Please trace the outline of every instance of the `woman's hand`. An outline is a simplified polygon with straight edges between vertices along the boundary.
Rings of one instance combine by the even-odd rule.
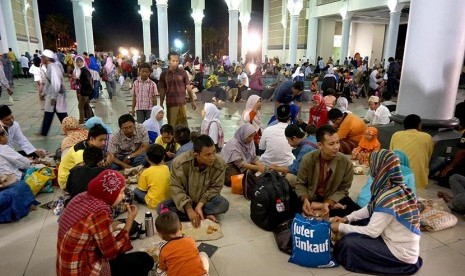
[[[336,234],[339,233],[339,228],[338,230],[340,222],[332,222],[331,225],[331,231]]]
[[[337,217],[333,217],[331,220],[331,223],[339,222],[340,223],[347,223],[349,222],[347,217],[343,217],[343,218],[336,216]]]

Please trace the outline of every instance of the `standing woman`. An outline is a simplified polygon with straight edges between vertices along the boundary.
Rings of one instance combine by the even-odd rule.
[[[89,70],[91,74],[93,83],[93,92],[91,96],[90,95],[90,99],[98,99],[99,97],[99,91],[101,86],[100,79],[100,70],[101,68],[95,56],[91,54],[90,59]]]
[[[203,111],[204,119],[201,126],[201,134],[209,135],[212,139],[215,145],[216,151],[220,152],[224,145],[224,133],[221,125],[220,116],[221,113],[215,105],[211,103],[205,103],[204,109]]]
[[[343,218],[337,217],[333,218],[331,224],[332,231],[336,233],[340,232],[346,235],[335,245],[334,252],[336,258],[347,270],[359,273],[380,274],[411,275],[417,272],[422,266],[422,259],[419,255],[420,247],[420,213],[417,206],[417,200],[411,189],[406,186],[401,172],[399,158],[391,151],[382,149],[371,153],[370,158],[370,173],[374,179],[371,188],[371,199],[367,206]],[[349,222],[361,221],[369,218],[367,226],[360,226],[350,225]]]
[[[248,99],[246,103],[246,107],[242,115],[241,120],[241,125],[248,123],[252,124],[255,128],[254,144],[258,153],[258,146],[261,138],[262,132],[262,128],[260,111],[262,102],[260,97],[256,95],[251,95]]]
[[[58,276],[65,275],[147,275],[154,265],[153,258],[144,252],[125,253],[133,248],[129,236],[129,232],[137,214],[137,206],[127,204],[128,214],[124,228],[114,237],[112,230],[111,207],[120,203],[125,197],[125,178],[119,172],[111,170],[104,170],[88,184],[87,191],[79,194],[70,201],[60,217],[58,233],[56,271]]]
[[[111,100],[116,93],[116,82],[117,70],[115,66],[111,57],[107,57],[106,62],[103,69],[104,71],[104,81],[105,81],[109,97]]]
[[[90,106],[89,98],[93,93],[93,84],[92,77],[90,71],[86,67],[84,58],[78,55],[75,59],[75,70],[74,75],[78,81],[79,85],[78,96],[79,122],[82,125],[86,119],[93,117],[93,112]]]

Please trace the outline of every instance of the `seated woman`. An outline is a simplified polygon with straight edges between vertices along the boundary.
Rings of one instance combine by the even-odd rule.
[[[250,88],[255,91],[260,95],[263,90],[264,87],[262,77],[262,72],[261,67],[257,67],[255,72],[252,74],[250,82]]]
[[[206,86],[206,91],[208,91],[213,94],[212,101],[221,103],[226,101],[227,99],[227,92],[223,88],[219,86],[219,83],[218,76],[214,75],[210,75],[210,76],[207,81]],[[205,101],[209,101],[209,99],[204,99]]]
[[[312,98],[312,105],[309,112],[309,119],[308,124],[312,124],[316,126],[317,128],[323,125],[328,123],[328,111],[326,107],[326,104],[323,98],[319,95],[313,95]]]
[[[361,139],[359,143],[357,148],[353,149],[352,154],[352,160],[357,160],[361,164],[368,166],[368,158],[371,152],[379,150],[382,147],[377,138],[378,134],[378,130],[374,127],[368,127],[364,135]]]
[[[336,233],[340,232],[346,235],[335,245],[334,254],[338,262],[350,271],[358,273],[383,274],[397,274],[410,275],[416,273],[422,266],[422,259],[419,255],[420,247],[420,213],[417,207],[416,197],[410,189],[405,185],[401,171],[399,158],[391,151],[381,149],[380,151],[374,152],[370,155],[370,172],[374,179],[371,189],[371,199],[367,206],[343,218],[337,217],[333,218],[331,224],[332,231]],[[364,220],[369,219],[367,226],[356,226],[348,223]]]
[[[78,119],[69,116],[64,118],[62,122],[61,128],[63,132],[66,136],[63,140],[61,144],[61,157],[64,157],[69,148],[82,141],[86,140],[88,136],[88,131],[81,128],[80,127]]]
[[[336,93],[334,89],[330,88],[328,88],[328,89],[325,96],[323,98],[326,105],[326,108],[329,110],[333,108],[335,104],[336,100],[335,93]]]
[[[163,124],[162,123],[164,115],[164,108],[158,105],[157,106],[153,106],[150,118],[144,121],[143,124],[147,129],[148,130],[149,142],[151,144],[155,143],[156,138],[160,135],[160,130]]]
[[[57,256],[56,269],[57,275],[147,275],[152,268],[154,263],[152,257],[145,252],[139,252],[125,253],[133,248],[130,241],[129,233],[137,213],[136,205],[127,205],[128,214],[124,228],[114,237],[112,230],[111,206],[115,206],[125,199],[125,177],[118,172],[113,170],[104,170],[89,183],[87,191],[79,194],[70,201],[60,217],[57,244]]]
[[[257,95],[251,95],[247,100],[245,109],[242,114],[241,121],[241,125],[248,123],[252,124],[255,128],[255,135],[253,140],[257,151],[258,151],[258,145],[260,141],[263,129],[262,130],[261,118],[260,109],[261,111],[262,102],[261,98]]]
[[[24,170],[31,167],[31,160],[21,155],[8,145],[8,138],[6,130],[0,127],[0,175],[3,176],[3,180],[0,186],[5,188],[0,188],[0,222],[9,222],[18,220],[27,215],[31,207],[38,204],[35,200],[32,192],[29,186],[22,180],[23,174],[20,170]]]
[[[106,125],[102,120],[100,117],[95,116],[93,117],[92,117],[86,121],[85,126],[89,129],[93,127],[94,125],[99,124],[103,126],[107,131],[108,135],[112,134],[112,132],[111,128]],[[107,140],[109,140],[108,138]]]
[[[344,113],[352,113],[352,112],[348,110],[348,107],[349,103],[346,97],[341,96],[337,99],[335,108],[339,109],[340,110]]]
[[[256,132],[256,128],[250,123],[244,123],[235,133],[233,138],[227,142],[221,152],[221,155],[227,165],[225,177],[224,185],[231,186],[231,176],[242,174],[249,170],[254,172],[258,171],[263,173],[265,171],[265,167],[259,160],[256,154],[254,143],[253,143]]]
[[[220,112],[214,104],[210,103],[205,103],[204,109],[202,110],[202,114],[204,118],[201,127],[201,134],[205,134],[209,135],[212,139],[215,145],[216,151],[220,152],[224,145],[224,134],[221,123],[220,118]]]
[[[406,186],[412,190],[412,191],[416,196],[416,189],[414,176],[413,172],[410,167],[410,163],[406,154],[398,150],[392,151],[396,154],[400,161],[400,167]],[[367,205],[371,198],[371,186],[373,182],[373,177],[369,176],[366,183],[361,190],[357,198],[356,202],[361,208]]]
[[[172,160],[175,156],[177,151],[180,147],[180,145],[174,141],[174,127],[168,124],[164,124],[160,130],[161,134],[155,139],[155,144],[158,144],[164,147],[166,151],[166,155],[164,161],[167,162]]]
[[[299,126],[295,125],[288,125],[285,130],[285,135],[287,139],[290,146],[294,148],[292,152],[295,157],[293,163],[289,166],[278,166],[273,164],[268,167],[271,169],[280,172],[284,173],[286,178],[291,186],[294,187],[297,180],[297,174],[303,157],[308,153],[318,148],[316,138],[313,134],[305,138],[305,132],[302,131]]]

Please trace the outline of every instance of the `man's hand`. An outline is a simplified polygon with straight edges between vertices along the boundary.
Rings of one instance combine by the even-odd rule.
[[[204,218],[203,212],[203,208],[204,204],[202,203],[198,203],[195,209],[195,212],[199,215],[201,220],[205,219]]]
[[[260,163],[256,166],[258,166],[258,171],[262,173],[264,173],[266,170],[266,166],[262,163]],[[271,165],[270,168],[271,170]]]
[[[176,154],[171,152],[166,152],[166,155],[171,159],[173,159],[174,158]]]
[[[46,156],[45,152],[40,150],[36,150],[35,152],[38,157],[40,158],[44,158]]]
[[[303,211],[305,215],[309,216],[313,216],[313,210],[311,206],[311,204],[308,199],[304,199],[303,206]]]
[[[194,209],[190,208],[186,210],[187,214],[189,218],[189,219],[194,227],[195,228],[201,227],[200,226],[201,220],[199,215]]]
[[[441,171],[439,175],[441,177],[446,177],[449,172],[453,170],[453,166],[447,165],[449,166],[447,166],[442,170]]]
[[[130,155],[126,156],[123,160],[124,163],[128,165],[131,164],[131,159],[127,157]]]
[[[51,99],[50,103],[51,103],[52,106],[55,106],[57,101],[55,100],[57,99]]]
[[[339,233],[339,229],[338,229],[340,222],[332,222],[331,225],[331,231],[336,234]]]

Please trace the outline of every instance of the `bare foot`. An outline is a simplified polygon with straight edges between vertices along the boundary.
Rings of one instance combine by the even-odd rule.
[[[445,202],[447,203],[452,200],[452,196],[451,196],[448,194],[444,192],[439,191],[437,194],[438,197],[444,199]]]
[[[216,216],[212,215],[208,215],[207,217],[206,215],[206,218],[211,220],[212,221],[216,223],[220,222],[219,221]]]

